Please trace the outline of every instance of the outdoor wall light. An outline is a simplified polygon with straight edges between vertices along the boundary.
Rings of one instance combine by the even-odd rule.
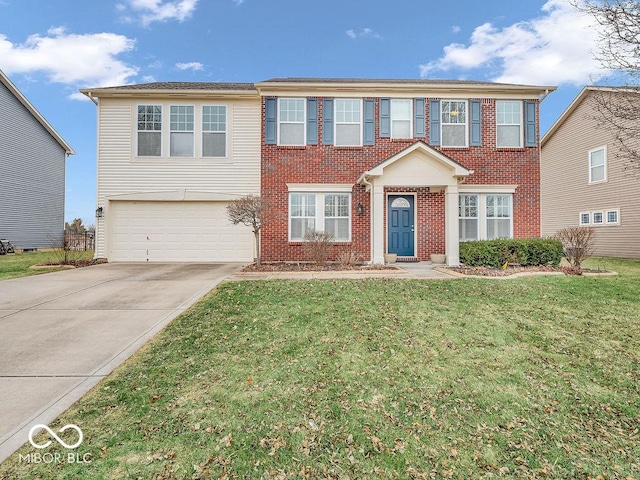
[[[103,217],[103,207],[98,207],[95,212],[96,217],[99,218]]]
[[[364,212],[364,208],[362,204],[360,203],[357,204],[357,209],[358,215],[362,215]]]

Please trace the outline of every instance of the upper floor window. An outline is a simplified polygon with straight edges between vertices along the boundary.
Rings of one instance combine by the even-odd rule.
[[[194,114],[194,106],[174,106],[170,106],[170,156],[175,157],[194,157],[194,125],[195,121]]]
[[[226,157],[227,115],[226,106],[218,105],[206,105],[202,107],[202,157]]]
[[[278,127],[279,141],[279,145],[301,146],[305,145],[305,99],[299,98],[280,98],[278,111],[279,119]]]
[[[357,146],[362,145],[362,101],[358,99],[335,99],[335,145],[340,146]]]
[[[442,100],[441,105],[441,145],[444,147],[467,147],[467,105],[466,101],[462,101]]]
[[[409,99],[391,99],[390,105],[391,138],[405,139],[412,138],[412,107],[413,101]]]
[[[141,157],[147,156],[156,157],[161,156],[162,132],[162,106],[158,105],[139,105],[137,113],[137,155]]]
[[[522,102],[516,101],[496,101],[497,137],[497,147],[522,147]]]
[[[603,182],[607,180],[606,163],[606,147],[603,146],[589,151],[589,183]]]

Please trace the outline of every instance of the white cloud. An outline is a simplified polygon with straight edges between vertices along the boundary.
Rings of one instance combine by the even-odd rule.
[[[242,5],[245,1],[246,0],[233,0],[234,3],[238,6]]]
[[[461,27],[457,25],[453,25],[451,29],[452,33],[456,34],[460,32],[461,31]]]
[[[360,38],[374,38],[378,39],[382,38],[378,33],[374,32],[371,28],[366,27],[358,30],[350,29],[346,31],[346,35],[353,39]]]
[[[574,9],[566,0],[549,0],[542,6],[542,15],[531,20],[519,22],[503,28],[498,28],[489,23],[478,26],[472,33],[469,45],[453,43],[444,48],[444,55],[439,59],[420,66],[421,77],[431,76],[435,72],[444,72],[488,68],[492,73],[492,80],[499,82],[530,84],[568,84],[579,85],[593,81],[593,77],[607,73],[600,70],[598,62],[593,58],[597,35],[592,23],[592,19]]]
[[[145,27],[154,22],[164,22],[170,20],[177,20],[182,22],[189,18],[195,10],[198,0],[125,0],[126,4],[121,3],[116,5],[116,9],[122,12],[126,12],[127,8],[139,15],[139,20]],[[123,19],[128,22],[134,21],[131,17],[127,16]]]
[[[180,70],[189,70],[198,71],[203,70],[204,66],[202,63],[198,62],[188,62],[186,63],[177,63],[176,62],[175,67]]]
[[[16,73],[25,74],[44,73],[51,81],[77,87],[94,87],[120,85],[125,84],[138,73],[137,67],[125,63],[116,57],[133,49],[136,41],[123,36],[111,33],[83,34],[69,34],[61,27],[50,29],[46,35],[35,34],[28,37],[24,44],[14,44],[4,35],[0,34],[0,49],[1,67],[7,74]]]

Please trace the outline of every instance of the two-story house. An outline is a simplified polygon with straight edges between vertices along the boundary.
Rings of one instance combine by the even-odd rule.
[[[263,230],[261,246],[264,261],[304,260],[303,244],[305,233],[312,229],[331,232],[339,250],[352,250],[365,260],[381,264],[385,253],[394,253],[402,260],[429,260],[431,254],[445,254],[448,265],[459,264],[459,242],[478,239],[538,237],[540,233],[539,144],[538,103],[556,87],[514,85],[467,81],[345,79],[294,79],[282,78],[256,83],[262,102],[263,126],[261,173],[262,196],[283,211],[280,220],[269,225]]]
[[[117,261],[244,261],[252,259],[252,239],[249,230],[229,225],[224,210],[229,201],[245,193],[260,193],[279,214],[262,230],[261,249],[263,261],[304,261],[304,235],[311,230],[330,231],[335,243],[334,256],[343,251],[353,251],[364,261],[382,263],[385,253],[396,253],[401,260],[429,260],[431,253],[445,254],[449,266],[458,264],[459,241],[505,237],[536,237],[540,235],[539,102],[556,87],[516,85],[466,81],[346,79],[281,79],[248,84],[194,83],[158,83],[82,90],[98,104],[98,187],[97,256]]]
[[[628,165],[625,148],[616,140],[617,131],[602,124],[598,105],[616,105],[617,100],[637,110],[640,105],[640,91],[633,89],[587,86],[581,91],[544,136],[541,141],[541,219],[543,235],[552,235],[562,228],[579,226],[594,227],[595,236],[595,255],[609,257],[640,258],[640,186],[638,182],[638,169]],[[640,146],[640,138],[627,140],[626,148],[637,151]]]

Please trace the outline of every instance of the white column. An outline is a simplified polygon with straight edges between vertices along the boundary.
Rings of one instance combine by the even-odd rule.
[[[460,262],[459,257],[459,215],[458,211],[459,200],[458,185],[450,185],[446,187],[445,198],[445,247],[446,261],[448,266],[459,266]]]
[[[371,223],[372,221],[371,227],[372,259],[373,263],[380,264],[384,264],[384,233],[385,229],[384,206],[384,187],[381,185],[376,185],[374,182],[371,192]]]

